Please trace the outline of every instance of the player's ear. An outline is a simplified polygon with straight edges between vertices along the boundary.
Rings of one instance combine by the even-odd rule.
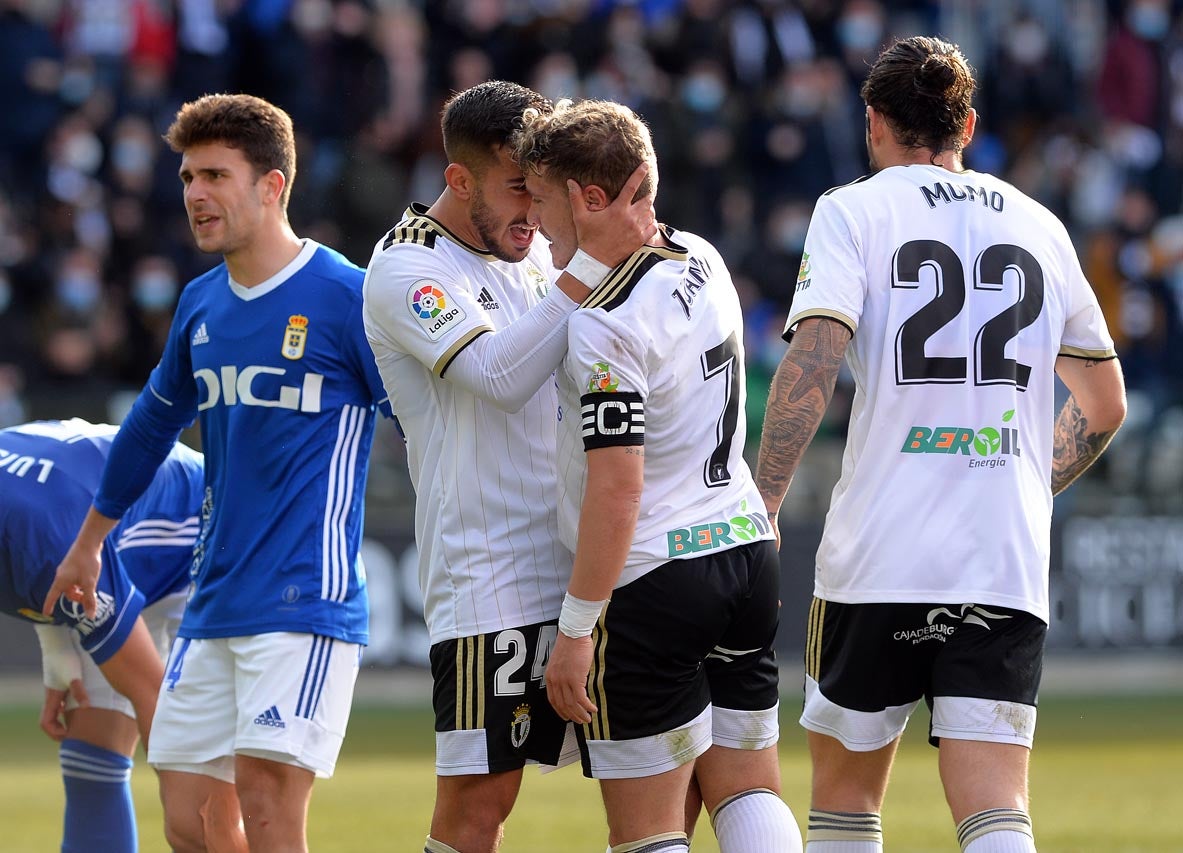
[[[608,207],[611,202],[604,190],[595,184],[582,188],[582,193],[586,207],[590,211],[595,211],[602,210]]]
[[[970,108],[967,119],[962,141],[963,148],[968,146],[971,142],[976,128],[977,114],[975,108]]]
[[[264,203],[269,204],[277,204],[282,196],[287,182],[283,173],[277,169],[272,169],[261,177],[264,196]]]
[[[470,200],[476,188],[476,177],[469,168],[461,164],[452,162],[446,168],[444,174],[445,181],[449,190],[462,201]]]

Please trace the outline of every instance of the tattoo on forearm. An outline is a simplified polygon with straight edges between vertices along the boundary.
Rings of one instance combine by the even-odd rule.
[[[770,389],[758,459],[756,482],[768,505],[778,505],[787,490],[804,452],[814,436],[832,396],[849,333],[842,324],[829,320],[823,320],[800,329],[794,336],[788,354],[778,369]]]
[[[1074,397],[1070,396],[1059,413],[1054,430],[1051,484],[1052,494],[1056,496],[1081,475],[1105,450],[1117,429],[1102,432],[1090,431],[1088,421]]]
[[[624,451],[626,455],[631,455],[644,456],[645,454],[643,446],[625,446]]]

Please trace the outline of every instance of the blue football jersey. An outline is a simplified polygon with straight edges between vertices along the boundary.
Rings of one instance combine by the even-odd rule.
[[[0,611],[39,622],[48,621],[40,612],[60,561],[66,554],[95,495],[117,428],[75,420],[36,422],[0,431]],[[119,649],[143,607],[188,586],[194,546],[199,529],[204,477],[201,454],[178,444],[160,467],[144,494],[133,504],[104,542],[95,616],[87,619],[80,604],[60,599],[51,621],[70,625],[80,632],[83,646],[100,665]]]
[[[195,551],[193,590],[179,633],[190,638],[241,636],[284,631],[320,634],[356,643],[368,642],[368,608],[365,579],[358,555],[363,525],[363,501],[376,409],[386,398],[364,331],[361,315],[363,271],[336,252],[307,239],[301,254],[268,281],[247,289],[230,280],[224,263],[191,282],[180,298],[164,353],[123,429],[160,435],[178,430],[199,419],[206,469],[203,527]],[[107,470],[96,508],[120,507],[120,471]]]

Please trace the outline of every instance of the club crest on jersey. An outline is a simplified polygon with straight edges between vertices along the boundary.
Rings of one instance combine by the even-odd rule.
[[[451,298],[439,283],[431,280],[421,280],[414,283],[408,293],[408,306],[412,314],[430,340],[435,341],[441,337],[454,325],[465,318],[466,314],[462,307]]]
[[[307,337],[308,317],[301,315],[291,315],[285,331],[283,346],[281,352],[284,357],[291,360],[298,360],[303,356]]]
[[[550,283],[542,271],[532,264],[528,264],[527,269],[527,273],[534,285],[535,291],[539,298],[544,298],[549,291]]]
[[[808,253],[803,253],[796,284],[795,292],[800,292],[805,290],[809,287],[811,280],[811,270],[810,257]]]
[[[587,387],[588,392],[616,392],[619,382],[612,374],[610,365],[605,362],[597,362],[593,365]]]
[[[510,739],[514,748],[520,748],[525,742],[528,737],[531,726],[531,708],[529,704],[524,703],[515,709],[514,714],[510,727]]]

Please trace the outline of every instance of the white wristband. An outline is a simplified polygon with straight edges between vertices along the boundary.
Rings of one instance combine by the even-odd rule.
[[[569,637],[575,639],[590,636],[607,600],[595,601],[587,601],[573,596],[568,592],[564,599],[558,623],[559,630]]]
[[[611,271],[610,267],[593,258],[581,249],[577,250],[563,271],[569,274],[590,289],[594,289],[606,279]]]
[[[71,640],[70,629],[67,625],[39,624],[34,626],[41,646],[43,670],[43,682],[45,687],[58,690],[66,690],[72,680],[81,679],[81,662]]]

